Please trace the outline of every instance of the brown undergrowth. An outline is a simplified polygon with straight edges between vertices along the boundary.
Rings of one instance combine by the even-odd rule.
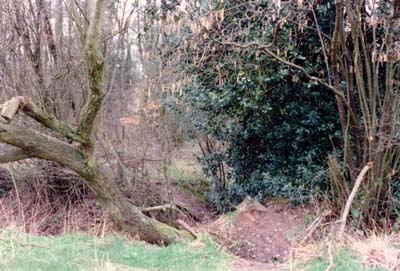
[[[17,229],[23,232],[38,235],[57,235],[78,232],[82,232],[97,236],[102,235],[108,232],[112,231],[112,224],[104,211],[94,198],[88,196],[84,201],[72,202],[67,202],[61,199],[50,202],[37,201],[35,193],[31,192],[24,192],[18,196],[14,191],[0,198],[0,227],[7,229]]]

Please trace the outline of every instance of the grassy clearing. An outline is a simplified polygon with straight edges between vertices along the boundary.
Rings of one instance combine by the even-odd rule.
[[[140,270],[153,271],[158,270],[162,271],[166,270],[218,271],[229,270],[228,265],[229,257],[210,242],[206,241],[202,242],[198,241],[164,247],[151,246],[137,241],[132,241],[116,236],[110,236],[102,238],[82,235],[66,235],[54,237],[44,237],[2,232],[0,236],[0,270],[28,271],[32,270],[41,271],[74,271],[78,270],[87,271],[97,270],[106,271],[125,271]]]
[[[197,180],[205,182],[207,181],[203,174],[195,171],[191,171],[187,170],[184,168],[180,168],[176,166],[171,166],[167,168],[168,177],[169,177],[173,179],[175,181],[185,183],[193,181],[197,181]]]
[[[172,182],[179,186],[182,190],[194,196],[201,201],[206,202],[207,200],[205,196],[209,189],[210,182],[204,175],[201,171],[195,170],[192,167],[184,165],[183,163],[178,163],[181,161],[177,161],[175,165],[172,165],[167,168],[167,172],[168,176]]]
[[[168,177],[172,180],[178,184],[178,185],[184,189],[190,191],[188,192],[193,192],[193,190],[195,190],[194,192],[203,193],[207,191],[208,191],[209,184],[209,180],[201,173],[199,173],[195,171],[191,171],[184,169],[186,168],[180,168],[175,166],[171,166],[167,168]]]

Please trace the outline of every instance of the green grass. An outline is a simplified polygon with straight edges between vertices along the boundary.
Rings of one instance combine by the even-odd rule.
[[[339,271],[384,271],[387,269],[381,268],[369,268],[362,265],[353,254],[351,251],[341,250],[334,259],[334,268],[330,270]],[[320,259],[312,262],[306,265],[302,270],[313,271],[325,271],[329,265],[328,259]]]
[[[169,166],[167,170],[168,176],[174,180],[184,182],[188,182],[196,180],[206,181],[206,178],[201,173],[194,171],[187,171],[184,169],[179,168],[175,166]]]
[[[137,241],[129,241],[117,236],[111,236],[103,238],[81,235],[66,235],[54,237],[43,237],[1,232],[0,257],[0,270],[26,271],[30,270],[41,271],[53,271],[100,270],[104,271],[141,270],[151,271],[158,270],[163,271],[171,270],[212,271],[231,270],[224,266],[228,266],[229,257],[210,242],[197,242],[173,245],[166,247],[151,246]]]
[[[180,187],[185,191],[193,195],[201,200],[206,201],[205,197],[205,193],[209,191],[209,180],[202,174],[198,172],[193,171],[185,170],[185,168],[182,169],[174,166],[170,166],[167,170],[168,177]]]

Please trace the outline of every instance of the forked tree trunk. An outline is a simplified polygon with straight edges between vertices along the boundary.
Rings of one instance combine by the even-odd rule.
[[[82,110],[77,130],[49,115],[30,99],[25,97],[15,97],[1,107],[0,126],[0,142],[10,145],[7,149],[0,150],[0,163],[5,163],[25,159],[32,157],[52,161],[69,168],[82,177],[90,188],[95,192],[99,201],[109,212],[113,220],[118,227],[150,243],[167,244],[183,239],[193,238],[189,232],[179,230],[144,215],[137,207],[132,205],[123,195],[115,183],[109,180],[98,165],[94,156],[95,143],[93,139],[93,134],[95,119],[102,106],[104,95],[104,62],[100,50],[100,30],[102,22],[102,17],[106,0],[98,0],[94,2],[87,31],[85,35],[85,45],[84,53],[87,70],[87,79],[89,83],[88,92],[86,103]],[[76,142],[78,147],[34,130],[11,122],[17,111],[21,111],[36,121],[67,139]]]

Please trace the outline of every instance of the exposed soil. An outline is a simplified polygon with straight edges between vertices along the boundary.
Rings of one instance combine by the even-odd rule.
[[[178,205],[182,207],[183,212],[177,216],[198,231],[206,231],[215,237],[216,241],[225,247],[228,251],[244,260],[237,263],[241,270],[246,270],[246,266],[252,270],[258,270],[253,267],[258,265],[263,270],[271,270],[261,263],[278,263],[283,262],[288,259],[291,242],[295,240],[299,233],[305,229],[305,211],[302,207],[292,208],[288,202],[271,200],[262,204],[252,202],[244,205],[242,203],[235,212],[220,216],[216,216],[215,212],[201,200],[190,194],[182,190],[177,186],[172,187],[174,201]],[[161,195],[167,195],[166,188],[160,184],[158,188]]]
[[[304,229],[304,213],[303,209],[299,208],[294,209],[284,203],[271,203],[261,209],[249,208],[245,210],[239,210],[230,215],[223,216],[209,226],[211,234],[215,235],[217,240],[225,246],[232,253],[239,256],[244,259],[266,263],[285,261],[288,257],[291,243],[296,237],[297,233]]]
[[[262,204],[256,203],[252,199],[250,204],[241,204],[235,212],[221,216],[217,216],[212,208],[195,196],[181,189],[176,185],[171,186],[174,202],[183,210],[177,216],[195,229],[196,232],[206,231],[212,235],[216,241],[224,247],[231,253],[239,257],[234,263],[234,270],[239,271],[258,271],[277,270],[277,266],[288,259],[291,242],[295,240],[298,234],[305,229],[305,216],[306,212],[302,207],[292,208],[288,202],[280,201],[268,201]],[[156,186],[160,195],[167,195],[166,187],[160,181]]]

